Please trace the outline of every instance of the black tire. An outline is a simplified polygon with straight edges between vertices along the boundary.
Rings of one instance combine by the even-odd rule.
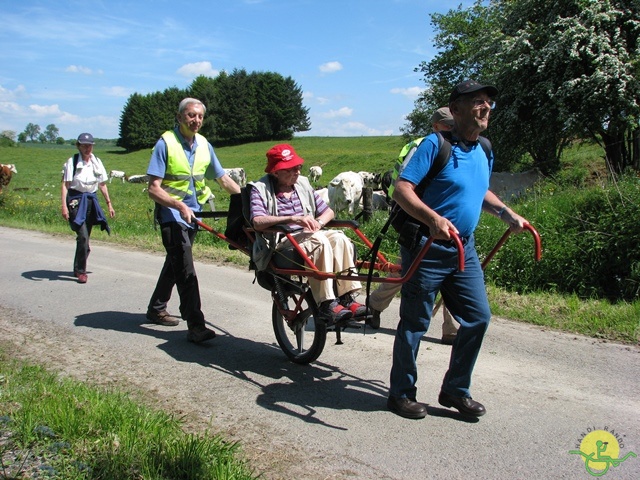
[[[324,321],[317,319],[318,315],[317,306],[309,290],[302,293],[287,293],[286,301],[283,306],[285,310],[293,309],[298,302],[300,303],[297,314],[289,324],[279,309],[275,299],[272,311],[272,322],[277,342],[287,357],[293,362],[299,364],[307,364],[316,360],[323,351],[326,341],[326,325]]]

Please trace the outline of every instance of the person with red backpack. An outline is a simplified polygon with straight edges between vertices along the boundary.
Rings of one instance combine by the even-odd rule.
[[[493,162],[493,152],[484,152],[486,143],[479,134],[487,129],[497,90],[494,86],[481,84],[470,79],[455,85],[449,99],[449,107],[454,120],[449,159],[418,196],[415,192],[428,175],[441,147],[439,137],[434,133],[424,139],[400,174],[392,197],[415,222],[404,222],[407,227],[400,234],[399,239],[403,270],[407,270],[429,236],[434,240],[414,274],[402,287],[399,323],[395,335],[387,408],[402,417],[416,419],[424,418],[427,414],[426,405],[417,402],[417,356],[422,338],[428,330],[436,297],[440,291],[445,303],[460,326],[452,347],[449,368],[444,377],[438,399],[440,405],[457,409],[463,416],[480,417],[486,413],[485,407],[470,396],[471,377],[491,316],[481,265],[475,248],[474,231],[483,210],[503,220],[514,233],[522,232],[528,222],[509,208],[488,189]],[[457,249],[451,240],[451,232],[456,232],[464,246],[464,271],[457,268]]]

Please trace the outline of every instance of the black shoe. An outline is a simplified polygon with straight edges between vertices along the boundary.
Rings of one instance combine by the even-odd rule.
[[[155,324],[166,326],[175,326],[179,325],[179,318],[171,315],[165,310],[159,312],[154,310],[148,310],[146,317],[149,321]]]
[[[391,411],[404,418],[417,419],[423,419],[427,414],[427,410],[424,405],[415,401],[405,397],[399,397],[389,396],[387,402],[387,408]]]
[[[456,397],[441,391],[438,400],[441,406],[456,408],[461,414],[475,417],[479,417],[485,414],[486,410],[484,406],[478,402],[474,401],[471,397]]]
[[[371,310],[372,314],[370,318],[366,320],[366,323],[372,327],[374,329],[379,329],[380,325],[380,319],[381,311],[372,308]]]
[[[203,326],[199,327],[192,329],[190,329],[187,335],[187,340],[194,343],[198,344],[214,338],[216,335],[214,331]]]
[[[332,325],[349,319],[353,316],[352,312],[340,304],[336,298],[331,300],[326,300],[319,305],[319,313],[320,315],[327,325]]]
[[[352,294],[343,294],[339,299],[340,304],[344,307],[351,311],[354,317],[362,317],[369,316],[371,313],[369,309],[366,306],[355,301],[351,295]]]

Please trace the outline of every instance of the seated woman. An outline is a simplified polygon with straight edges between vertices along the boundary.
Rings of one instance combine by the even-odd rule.
[[[340,272],[355,271],[353,244],[341,230],[322,230],[323,226],[334,218],[334,212],[318,195],[305,176],[300,176],[301,166],[304,162],[289,144],[279,144],[270,149],[267,153],[266,175],[256,182],[251,182],[251,221],[255,230],[260,232],[279,224],[286,224],[297,230],[294,235],[301,247],[321,272]],[[330,323],[368,315],[368,308],[354,301],[353,294],[361,289],[361,283],[357,281],[328,279],[320,280],[309,277],[308,281],[312,294],[320,309],[320,313],[326,321]],[[290,247],[290,242],[282,235],[265,233],[261,235],[269,245],[277,250]]]

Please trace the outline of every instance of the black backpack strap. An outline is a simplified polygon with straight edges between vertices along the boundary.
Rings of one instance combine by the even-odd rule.
[[[423,179],[416,187],[415,192],[420,198],[433,179],[442,171],[449,161],[451,154],[451,142],[447,139],[439,132],[435,132],[438,138],[438,147],[439,145],[438,153],[425,177]]]
[[[76,172],[77,168],[77,165],[79,157],[79,153],[75,153],[77,154],[74,154],[72,162],[73,168],[73,172],[72,177],[75,177]]]
[[[478,141],[483,149],[489,163],[491,162],[491,159],[492,145],[489,139],[485,137],[481,136],[479,136]]]
[[[478,141],[482,147],[487,157],[489,158],[492,150],[492,145],[489,139],[485,137],[479,135],[478,140]]]
[[[449,161],[451,153],[451,142],[447,139],[439,132],[435,132],[438,138],[438,152],[427,174],[416,187],[415,192],[420,198],[427,187],[436,176],[442,171]],[[370,254],[370,266],[367,277],[366,292],[366,303],[369,307],[369,301],[371,281],[373,274],[375,260],[383,237],[402,210],[396,202],[392,202],[392,208],[388,220],[382,228],[374,242]],[[413,150],[410,154],[414,154]]]

